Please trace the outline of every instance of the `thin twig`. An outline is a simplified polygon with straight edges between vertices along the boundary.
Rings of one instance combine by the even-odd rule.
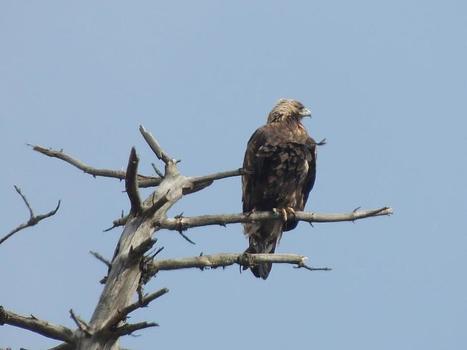
[[[92,251],[88,252],[95,257],[97,259],[102,262],[109,268],[111,267],[111,262],[105,258],[100,254],[96,252]]]
[[[136,215],[140,213],[142,209],[140,195],[139,197],[138,186],[136,179],[137,173],[137,169],[139,160],[134,147],[132,147],[127,167],[125,182],[125,188],[131,204],[130,214]]]
[[[15,190],[16,190],[23,200],[29,211],[30,217],[28,221],[18,226],[11,231],[0,239],[0,245],[16,233],[28,227],[34,226],[42,220],[51,216],[55,215],[59,208],[62,201],[59,200],[55,209],[45,214],[35,216],[31,207],[26,197],[22,193],[20,187],[14,186]]]
[[[45,148],[41,146],[35,145],[37,146],[29,145],[36,151],[49,157],[56,158],[60,159],[66,162],[88,174],[94,177],[103,177],[114,178],[122,180],[126,179],[126,172],[117,170],[108,169],[104,169],[94,168],[75,158],[63,152]],[[141,188],[152,187],[157,186],[161,183],[162,179],[158,177],[147,176],[143,175],[137,175],[138,185]]]
[[[157,175],[161,178],[164,178],[165,175],[158,169],[154,163],[151,163],[151,164],[153,168],[153,169]]]
[[[177,230],[177,231],[182,237],[184,239],[188,242],[193,245],[195,245],[197,244],[186,235],[184,234],[182,230]]]
[[[303,260],[302,262],[298,264],[295,268],[304,268],[310,271],[331,271],[332,269],[328,267],[314,267],[308,266]]]
[[[172,162],[172,158],[166,153],[164,151],[161,147],[158,142],[151,133],[144,128],[144,126],[140,125],[139,129],[141,134],[152,150],[160,160],[162,160],[166,165],[171,162]]]
[[[195,242],[191,240],[188,236],[183,233],[183,228],[182,223],[183,213],[179,214],[180,215],[175,216],[175,219],[179,221],[179,228],[180,229],[176,230],[182,237],[183,238],[190,243],[194,245],[196,244]]]
[[[120,226],[124,226],[128,220],[129,216],[130,215],[125,215],[118,219],[116,219],[111,223],[114,224],[110,227],[104,230],[103,231],[103,232],[107,232],[115,228]]]
[[[69,310],[70,316],[80,330],[89,336],[91,336],[91,332],[88,330],[90,329],[88,324],[78,316],[76,315],[72,309]]]
[[[29,211],[30,215],[30,219],[34,218],[34,214],[32,209],[27,199],[23,193],[22,193],[20,188],[15,185],[14,186],[14,187],[17,193],[22,197],[23,201],[27,207]]]
[[[159,324],[152,322],[139,322],[141,323],[130,324],[126,324],[122,326],[117,328],[114,333],[118,336],[130,335],[132,333],[138,330],[139,330],[152,327],[157,327],[160,325]]]
[[[170,218],[164,219],[157,223],[159,228],[179,231],[194,227],[213,225],[223,225],[237,223],[247,223],[271,220],[282,220],[281,216],[274,212],[253,212],[251,213],[228,214],[212,215],[206,215],[194,217]],[[312,222],[329,222],[354,221],[365,218],[379,216],[391,215],[394,211],[389,206],[377,209],[369,210],[360,210],[349,213],[327,213],[301,212],[299,211],[295,212],[295,219],[299,221]]]
[[[74,343],[73,331],[65,326],[52,324],[46,321],[41,320],[31,316],[27,317],[19,315],[10,311],[5,310],[1,305],[0,307],[0,325],[8,324],[14,326],[28,330],[42,335],[50,338],[70,343]]]

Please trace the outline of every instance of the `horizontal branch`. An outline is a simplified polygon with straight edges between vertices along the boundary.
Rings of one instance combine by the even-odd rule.
[[[97,168],[94,168],[77,159],[70,156],[62,151],[58,151],[46,148],[36,145],[37,146],[32,146],[34,150],[49,157],[56,158],[60,159],[70,164],[86,173],[91,175],[94,177],[103,177],[114,178],[122,180],[125,180],[126,176],[126,172],[117,170]],[[138,182],[138,187],[142,188],[158,186],[162,180],[160,177],[154,177],[142,175],[137,174],[137,178]]]
[[[54,325],[42,320],[40,320],[33,316],[28,317],[22,316],[6,310],[0,306],[0,325],[8,324],[14,326],[28,330],[42,335],[50,338],[63,341],[69,343],[73,343],[74,340],[73,335],[73,331],[66,327],[59,325]]]
[[[229,171],[219,172],[203,176],[193,177],[188,178],[189,184],[190,182],[190,187],[184,189],[182,194],[188,194],[196,192],[201,190],[210,185],[214,182],[213,181],[226,178],[231,177],[239,176],[243,174],[243,168],[233,170]]]
[[[228,214],[212,215],[205,215],[194,217],[189,217],[167,218],[160,221],[157,225],[160,228],[179,231],[194,227],[213,225],[223,225],[237,223],[257,222],[271,220],[282,220],[282,216],[278,213],[272,212],[253,212],[251,213]],[[329,213],[299,212],[295,212],[295,219],[299,221],[311,222],[329,222],[354,221],[370,217],[390,215],[394,212],[391,207],[383,207],[383,208],[368,210],[355,210],[349,213]]]
[[[305,264],[307,257],[301,255],[291,254],[257,254],[235,253],[222,253],[224,254],[206,255],[176,259],[154,260],[147,266],[149,275],[153,275],[160,271],[193,268],[200,268],[198,269],[225,267],[237,264],[246,267],[251,267],[265,262],[284,264],[294,264],[298,267],[303,267],[312,270],[331,270],[328,268],[314,268],[310,267]]]
[[[230,177],[239,176],[243,174],[243,169],[239,168],[234,170],[222,172],[214,173],[209,175],[196,177],[192,177],[188,178],[187,183],[188,183],[187,187],[183,189],[183,194],[187,194],[196,192],[212,184],[213,181]],[[129,217],[129,215],[122,216],[119,218],[112,221],[112,226],[104,230],[105,233],[117,227],[125,225]]]
[[[45,214],[35,216],[31,206],[19,187],[14,186],[15,189],[21,197],[28,209],[30,214],[30,217],[28,221],[18,226],[11,231],[0,239],[0,244],[1,244],[8,239],[13,235],[18,232],[28,227],[34,226],[42,220],[52,216],[56,214],[60,206],[61,202],[60,199],[55,209]]]
[[[211,182],[215,180],[231,177],[239,176],[243,174],[243,168],[233,170],[229,171],[219,172],[203,176],[193,177],[189,178],[191,179],[189,180],[195,184],[206,182]]]

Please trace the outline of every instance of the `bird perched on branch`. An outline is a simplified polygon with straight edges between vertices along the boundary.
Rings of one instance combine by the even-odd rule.
[[[249,248],[244,252],[249,253],[273,253],[284,231],[294,230],[298,223],[294,218],[295,211],[302,211],[315,181],[316,167],[316,143],[308,134],[302,123],[302,118],[311,116],[311,112],[298,101],[291,99],[280,99],[268,116],[267,124],[257,129],[249,140],[245,154],[243,166],[245,173],[242,177],[242,190],[243,212],[266,211],[274,211],[281,215],[282,220],[275,220],[244,224],[244,231],[249,239]],[[250,268],[256,277],[267,278],[271,269],[271,263],[261,263]]]

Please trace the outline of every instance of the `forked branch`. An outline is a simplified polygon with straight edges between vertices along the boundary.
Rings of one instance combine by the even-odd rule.
[[[110,318],[102,328],[104,330],[110,330],[118,325],[120,322],[125,321],[129,314],[134,311],[140,308],[148,306],[151,302],[169,292],[168,288],[163,288],[155,292],[145,296],[140,300],[134,303],[127,306],[121,310],[117,310],[112,318]]]
[[[17,192],[21,197],[23,201],[27,207],[29,211],[30,217],[28,221],[18,226],[11,231],[0,239],[0,244],[1,244],[12,236],[16,233],[28,227],[34,226],[42,220],[49,217],[55,215],[59,208],[61,203],[60,199],[55,209],[45,214],[38,215],[36,216],[33,211],[32,208],[24,194],[22,193],[20,188],[15,185],[14,187]]]

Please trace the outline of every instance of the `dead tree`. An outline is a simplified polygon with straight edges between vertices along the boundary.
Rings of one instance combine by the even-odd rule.
[[[192,217],[179,216],[172,218],[167,217],[168,210],[183,196],[202,190],[217,180],[242,174],[242,169],[238,169],[199,177],[190,177],[180,174],[177,168],[177,161],[167,154],[150,133],[140,126],[140,132],[149,146],[155,154],[165,165],[163,173],[153,166],[158,176],[144,176],[138,174],[138,159],[135,149],[131,149],[126,171],[119,171],[93,168],[63,152],[34,146],[34,150],[50,157],[58,158],[93,176],[110,177],[125,180],[125,187],[130,203],[130,213],[114,221],[110,229],[120,226],[124,226],[112,260],[108,261],[97,253],[91,253],[108,266],[108,274],[102,282],[105,286],[89,321],[82,320],[70,309],[70,315],[76,325],[74,330],[61,325],[55,325],[32,316],[21,316],[0,306],[0,326],[5,324],[22,328],[63,342],[52,349],[67,349],[94,350],[103,349],[114,350],[119,349],[119,338],[145,328],[158,326],[152,322],[126,323],[127,316],[136,309],[146,306],[154,300],[167,293],[168,289],[164,288],[149,294],[143,294],[143,287],[158,271],[191,268],[210,268],[223,267],[235,264],[246,267],[250,267],[263,262],[292,264],[296,267],[312,270],[329,270],[325,268],[316,268],[306,265],[306,256],[291,254],[254,254],[238,253],[207,255],[175,259],[159,260],[156,256],[159,251],[151,252],[156,240],[155,233],[162,229],[178,231],[186,240],[190,239],[182,232],[193,227],[274,220],[281,220],[280,215],[274,212],[264,212],[212,215]],[[337,214],[322,214],[310,212],[296,212],[296,220],[310,222],[324,222],[353,221],[374,216],[391,215],[392,209],[388,207],[371,210],[355,210],[349,213]],[[142,201],[138,192],[139,187],[157,187],[149,197]],[[34,215],[25,197],[22,197],[30,211],[31,217],[30,221],[35,223],[39,221]],[[47,217],[55,214],[56,210],[44,215]],[[9,239],[14,232],[7,235]]]

